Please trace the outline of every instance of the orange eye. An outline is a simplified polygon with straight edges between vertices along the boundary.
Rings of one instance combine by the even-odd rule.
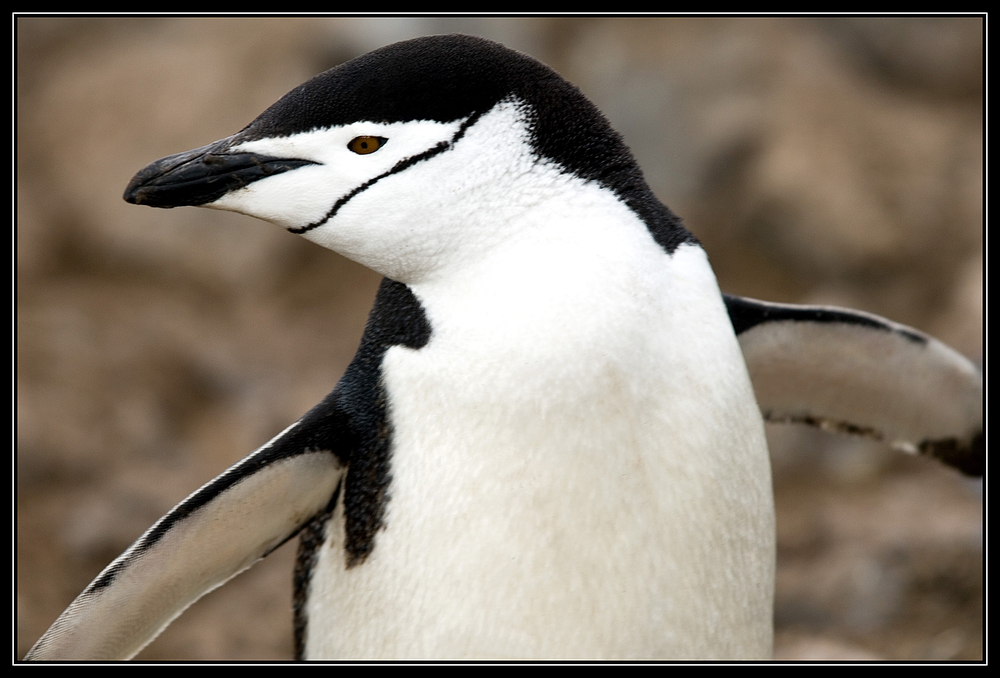
[[[355,153],[363,155],[372,153],[380,149],[386,143],[387,139],[382,137],[370,136],[359,136],[351,140],[348,145],[349,150]]]

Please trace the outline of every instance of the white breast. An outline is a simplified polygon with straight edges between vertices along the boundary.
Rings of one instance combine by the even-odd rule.
[[[572,191],[590,191],[584,209],[568,215],[557,198],[538,207],[522,232],[464,270],[457,266],[446,278],[412,284],[433,326],[430,342],[419,351],[395,346],[386,355],[383,372],[393,433],[390,488],[385,523],[366,562],[345,570],[342,513],[335,512],[313,577],[308,613],[307,653],[311,657],[636,657],[767,657],[771,654],[774,526],[769,467],[762,423],[735,337],[703,250],[684,244],[670,257],[654,243],[639,220],[607,192],[576,181]]]

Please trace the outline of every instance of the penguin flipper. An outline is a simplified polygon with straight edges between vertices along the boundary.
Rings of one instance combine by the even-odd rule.
[[[340,459],[348,430],[332,396],[265,445],[202,487],[165,515],[98,576],[63,613],[27,654],[27,660],[99,660],[128,659],[138,653],[194,601],[246,569],[296,534],[315,515],[325,509],[335,495],[345,467]]]
[[[766,421],[807,423],[826,429],[872,436],[905,451],[931,455],[971,476],[984,474],[983,399],[982,373],[973,363],[942,343],[915,330],[874,315],[846,309],[779,304],[723,295],[749,370],[758,402]]]

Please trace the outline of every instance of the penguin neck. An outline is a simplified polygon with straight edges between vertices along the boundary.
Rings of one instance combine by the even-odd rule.
[[[464,238],[453,255],[430,271],[405,281],[419,296],[456,300],[462,298],[488,300],[500,309],[509,301],[511,311],[521,312],[539,303],[550,313],[558,313],[558,300],[581,302],[610,281],[631,277],[628,269],[643,259],[663,257],[664,253],[659,249],[638,217],[610,192],[593,183],[543,169],[549,189],[544,196],[534,196],[515,205],[481,212],[475,219],[467,218],[459,228],[475,232],[476,238]],[[509,210],[498,220],[492,219],[501,209]]]

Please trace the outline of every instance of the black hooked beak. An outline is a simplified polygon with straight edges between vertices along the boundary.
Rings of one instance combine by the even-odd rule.
[[[125,190],[124,199],[130,203],[164,208],[206,205],[237,189],[242,188],[258,180],[303,166],[316,163],[306,160],[279,158],[254,153],[226,151],[234,145],[234,138],[230,137],[206,146],[160,159],[150,164],[135,175]]]

